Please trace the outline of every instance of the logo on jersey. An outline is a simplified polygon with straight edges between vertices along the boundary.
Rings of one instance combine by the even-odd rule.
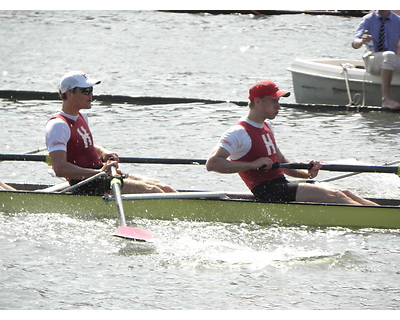
[[[93,145],[93,142],[90,136],[87,132],[83,126],[81,126],[81,127],[77,129],[78,134],[81,136],[83,141],[85,145],[85,148],[87,148],[92,145]]]
[[[273,141],[268,133],[264,134],[266,135],[262,135],[262,138],[266,147],[267,152],[269,156],[276,154],[276,152],[277,152],[274,144]]]

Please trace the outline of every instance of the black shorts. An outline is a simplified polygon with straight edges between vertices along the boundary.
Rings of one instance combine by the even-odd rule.
[[[311,180],[307,181],[295,181],[290,182],[284,177],[272,180],[261,183],[251,190],[257,200],[273,202],[291,202],[296,200],[296,195],[299,183],[304,182],[311,183],[315,182]]]
[[[72,191],[73,194],[80,195],[93,195],[100,196],[104,195],[104,193],[109,191],[110,189],[110,179],[104,178],[99,178],[83,185],[73,190]],[[83,180],[71,180],[70,183],[71,186],[76,184],[82,181]]]

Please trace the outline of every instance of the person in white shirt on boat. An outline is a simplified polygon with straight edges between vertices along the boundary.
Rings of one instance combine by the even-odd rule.
[[[393,109],[400,109],[400,103],[390,97],[390,88],[392,81],[394,71],[400,74],[400,60],[399,51],[400,29],[400,17],[389,10],[379,10],[365,15],[356,30],[355,37],[352,43],[353,48],[358,49],[364,45],[373,43],[373,46],[369,45],[369,52],[363,56],[366,70],[373,75],[381,75],[382,95],[382,107]]]
[[[273,128],[267,120],[272,120],[278,115],[280,108],[279,99],[291,95],[288,91],[281,90],[271,81],[261,81],[254,84],[249,91],[249,110],[247,115],[225,132],[207,160],[206,165],[207,170],[225,174],[238,173],[244,182],[258,200],[278,202],[296,201],[303,202],[336,203],[359,205],[376,205],[375,203],[360,197],[348,191],[322,183],[316,183],[312,180],[291,182],[286,179],[285,175],[306,179],[311,179],[317,176],[321,165],[318,161],[311,161],[312,166],[310,170],[287,169],[273,168],[274,162],[289,163],[288,159],[282,154],[275,140]]]
[[[114,152],[109,151],[93,142],[93,138],[88,125],[88,118],[86,113],[81,113],[81,110],[90,110],[93,98],[93,86],[101,82],[91,78],[81,71],[72,71],[62,77],[59,87],[59,92],[62,103],[61,110],[52,116],[46,125],[46,145],[49,153],[51,164],[56,175],[67,179],[72,186],[77,183],[104,171],[108,171],[112,165],[118,167],[118,155]],[[130,176],[123,181],[122,193],[147,193],[176,192],[173,188],[156,180],[134,176]],[[109,182],[102,179],[97,179],[78,188],[74,192],[80,194],[91,194],[102,195],[109,186]]]

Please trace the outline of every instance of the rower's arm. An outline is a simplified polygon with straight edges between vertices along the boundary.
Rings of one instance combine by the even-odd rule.
[[[94,144],[96,152],[99,157],[105,161],[106,161],[111,158],[117,161],[119,161],[119,157],[118,157],[117,153],[110,151],[99,145],[95,144]]]
[[[60,150],[57,151],[54,151],[49,153],[51,164],[55,173],[59,177],[63,177],[69,179],[85,179],[105,170],[96,169],[84,168],[75,165],[67,161],[67,152]]]
[[[206,168],[208,171],[212,171],[220,173],[236,173],[253,169],[257,169],[266,166],[271,167],[272,163],[271,159],[267,158],[260,158],[252,162],[232,161],[228,160],[230,153],[225,149],[221,147],[217,147],[219,148],[214,149],[206,163]]]
[[[310,179],[316,177],[318,174],[318,169],[316,168],[312,170],[294,169],[281,168],[282,172],[286,175],[297,178],[306,179]],[[278,158],[280,163],[289,163],[289,160],[282,154],[280,150],[278,150]]]

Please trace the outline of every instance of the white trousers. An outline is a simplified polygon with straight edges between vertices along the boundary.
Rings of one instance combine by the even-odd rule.
[[[376,75],[380,75],[381,69],[392,70],[397,73],[400,73],[400,56],[391,51],[387,51],[383,52],[375,52],[371,55],[367,55],[363,57],[365,64],[366,70],[371,74]]]

